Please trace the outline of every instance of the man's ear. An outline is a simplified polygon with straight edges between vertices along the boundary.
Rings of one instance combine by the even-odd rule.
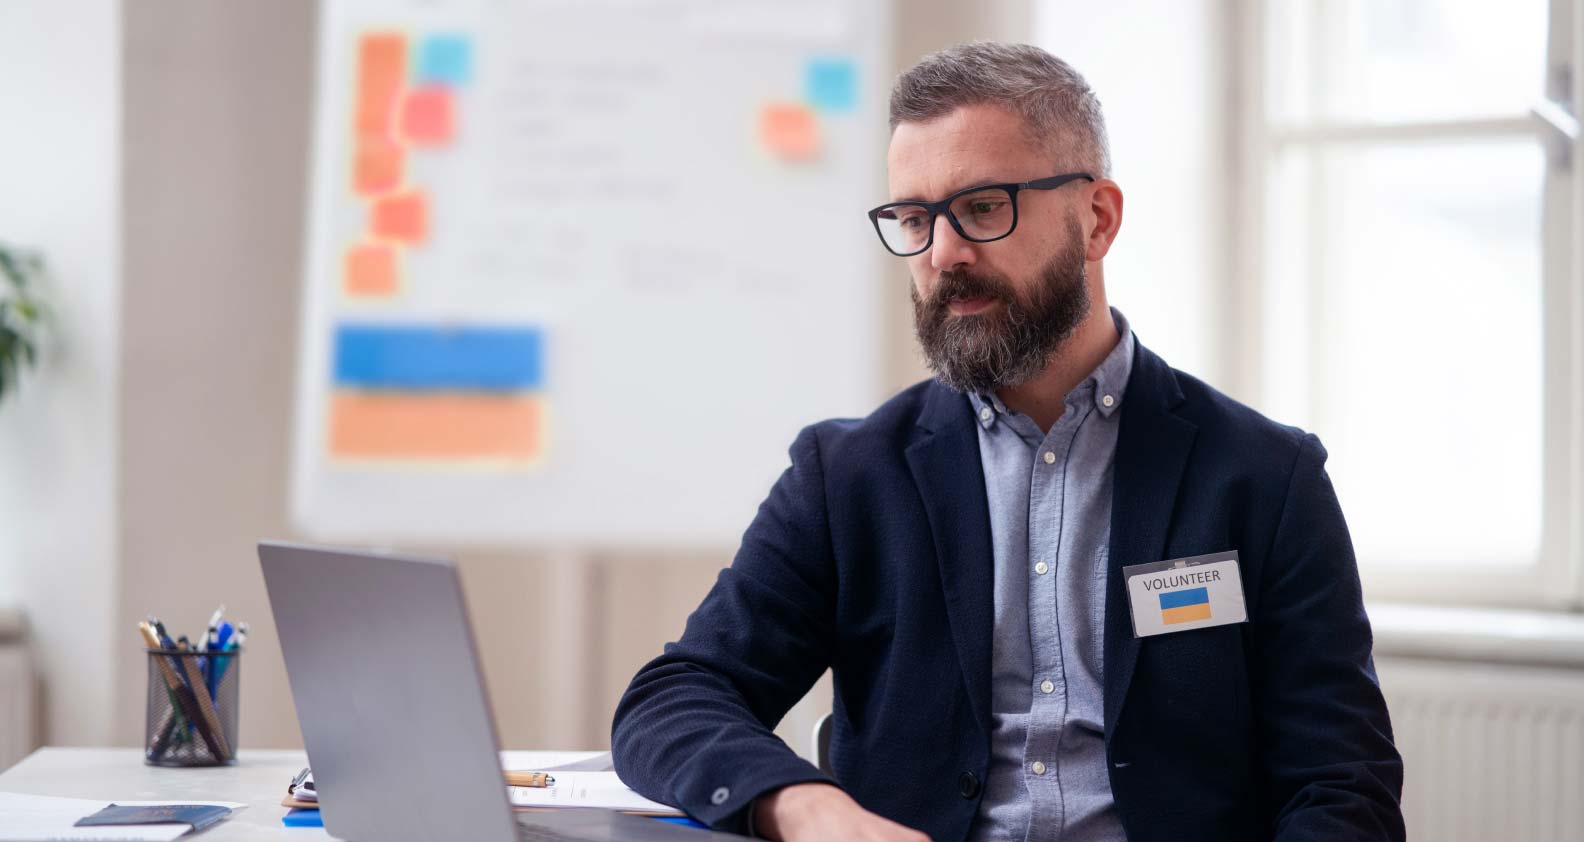
[[[1123,212],[1123,196],[1118,184],[1110,178],[1101,178],[1092,184],[1089,193],[1088,215],[1094,224],[1089,232],[1085,248],[1085,260],[1091,262],[1100,261],[1106,256],[1120,229]]]

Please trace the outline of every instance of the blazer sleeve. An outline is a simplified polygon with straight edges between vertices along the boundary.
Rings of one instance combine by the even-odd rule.
[[[747,827],[749,808],[759,795],[794,783],[831,780],[796,754],[771,730],[829,666],[833,634],[835,583],[818,437],[814,427],[803,429],[790,450],[792,464],[779,478],[749,527],[734,560],[688,620],[682,637],[639,670],[617,706],[612,729],[613,763],[622,781],[643,795],[676,806],[714,828],[743,832]]]
[[[1266,815],[1272,819],[1276,840],[1404,840],[1405,830],[1400,805],[1404,766],[1393,742],[1388,714],[1372,662],[1372,634],[1365,611],[1353,547],[1333,486],[1324,469],[1326,450],[1312,433],[1300,442],[1285,501],[1262,578],[1254,643],[1258,661],[1252,678],[1260,758],[1265,776]]]

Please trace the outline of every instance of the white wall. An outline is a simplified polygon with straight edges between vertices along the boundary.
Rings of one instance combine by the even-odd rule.
[[[0,600],[25,606],[46,686],[44,740],[57,744],[96,744],[110,741],[110,645],[135,646],[135,633],[114,634],[111,608],[116,582],[115,428],[118,375],[119,270],[120,6],[115,0],[8,0],[0,5],[0,116],[0,241],[41,249],[51,268],[50,299],[56,336],[37,373],[0,404]]]

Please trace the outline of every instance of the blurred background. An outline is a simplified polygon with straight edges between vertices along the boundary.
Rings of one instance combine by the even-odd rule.
[[[39,745],[139,745],[145,671],[133,624],[151,611],[179,630],[199,630],[218,603],[251,626],[241,707],[243,747],[301,745],[253,543],[267,537],[391,547],[458,558],[502,740],[507,747],[605,748],[614,704],[634,671],[679,634],[780,469],[798,428],[828,416],[861,414],[925,375],[913,345],[905,266],[882,250],[862,212],[885,199],[885,97],[894,74],[941,46],[981,38],[1035,42],[1084,72],[1104,104],[1127,215],[1106,267],[1110,294],[1146,346],[1269,416],[1319,433],[1357,547],[1384,685],[1409,771],[1405,803],[1416,838],[1584,839],[1584,296],[1579,0],[1060,0],[447,2],[8,0],[0,11],[0,373],[0,769]],[[798,751],[830,699],[827,677],[780,729]]]

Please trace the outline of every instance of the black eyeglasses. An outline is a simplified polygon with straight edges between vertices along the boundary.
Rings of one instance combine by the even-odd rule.
[[[898,202],[885,204],[869,211],[868,215],[883,243],[893,254],[904,257],[918,254],[930,248],[937,216],[944,213],[954,230],[964,239],[974,242],[990,242],[1007,237],[1015,230],[1018,218],[1017,195],[1021,190],[1051,190],[1080,179],[1094,182],[1094,177],[1086,173],[1070,173],[1022,183],[996,184],[965,189],[936,202]]]

